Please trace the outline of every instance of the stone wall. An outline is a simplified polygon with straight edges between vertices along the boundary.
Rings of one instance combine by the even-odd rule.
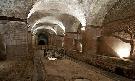
[[[2,60],[6,60],[6,53],[5,44],[4,44],[2,35],[0,35],[0,62]]]
[[[130,43],[126,43],[114,37],[108,36],[110,37],[105,36],[107,37],[104,36],[103,38],[103,36],[99,38],[97,42],[98,44],[97,49],[98,47],[97,52],[97,54],[108,56],[113,57],[118,57],[120,56],[116,53],[120,51],[118,50],[126,49],[124,50],[129,49],[129,55],[130,53],[130,46],[131,48]]]
[[[134,34],[135,28],[135,22],[134,24],[135,20],[135,16],[131,17],[130,17],[123,20],[119,20],[111,22],[102,26],[103,28],[103,32],[101,33],[105,35],[111,32],[112,34],[112,32],[116,32],[117,34],[116,35],[121,37],[122,38],[127,39],[125,40],[130,40],[130,34],[129,33],[125,33],[125,31],[129,30],[132,34]],[[133,59],[135,56],[135,54],[133,54]]]
[[[116,53],[116,49],[119,49],[119,46],[124,47],[124,44],[128,44],[129,46],[129,43],[125,43],[118,39],[117,39],[110,37],[111,38],[107,37],[103,37],[105,38],[101,40],[103,41],[97,41],[98,36],[99,38],[98,31],[95,29],[97,28],[85,28],[87,29],[83,32],[82,33],[83,41],[82,39],[83,43],[82,41],[83,47],[83,53],[72,52],[72,51],[67,53],[67,55],[71,57],[88,63],[102,69],[115,73],[119,75],[134,79],[135,79],[135,68],[134,70],[135,66],[134,61],[129,60],[125,60],[118,58],[120,57],[114,57],[115,55],[117,56]],[[130,19],[123,21],[123,20],[118,21],[110,23],[111,24],[106,25],[106,27],[110,27],[111,28],[115,27],[132,26],[133,28],[134,22],[133,24],[134,19]]]
[[[105,37],[99,37],[97,41],[97,54],[109,56],[114,56],[112,57],[116,56],[116,53],[112,47],[110,47],[110,45],[109,41],[106,42],[104,38]],[[110,42],[111,42],[111,41],[110,40]]]
[[[27,27],[26,23],[17,21],[10,21],[9,23],[8,21],[5,27],[7,27],[7,31],[6,29],[4,36],[4,39],[6,43],[6,45],[18,45],[27,44]]]
[[[9,20],[3,22],[2,20],[1,26],[0,24],[1,29],[4,29],[0,31],[3,37],[3,41],[6,46],[7,59],[14,59],[16,56],[17,58],[20,57],[27,55],[28,46],[27,45],[27,27],[26,23],[18,21],[7,21]]]

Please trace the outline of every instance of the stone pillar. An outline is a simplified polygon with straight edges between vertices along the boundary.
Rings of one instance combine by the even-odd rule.
[[[69,51],[70,49],[70,51],[73,50],[73,49],[74,45],[73,47],[74,43],[74,40],[71,36],[70,38],[70,34],[68,37],[67,33],[64,38],[64,49]]]
[[[87,26],[85,31],[84,29],[82,32],[82,43],[83,53],[94,54],[96,53],[97,47],[97,32],[96,28],[88,27]]]

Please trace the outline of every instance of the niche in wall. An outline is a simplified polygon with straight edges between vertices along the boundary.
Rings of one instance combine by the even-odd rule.
[[[2,40],[2,37],[0,35],[0,61],[6,60],[7,58],[6,51],[5,53],[5,48],[4,44]]]

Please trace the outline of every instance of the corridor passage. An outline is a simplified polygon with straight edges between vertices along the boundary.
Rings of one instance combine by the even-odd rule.
[[[37,76],[37,79],[33,81],[43,81],[43,79],[49,81],[76,81],[76,79],[82,79],[81,81],[85,81],[86,78],[89,81],[134,81],[130,79],[127,79],[127,78],[111,73],[110,73],[106,71],[104,71],[88,64],[84,62],[78,60],[72,59],[74,58],[69,57],[66,55],[60,55],[64,57],[61,57],[61,59],[51,60],[48,59],[46,55],[45,58],[42,54],[44,53],[40,50],[39,50],[35,53],[39,55],[35,56],[35,60],[37,60],[40,62],[36,64],[39,66],[34,65],[36,66],[34,67],[37,67],[37,74],[36,72]],[[54,58],[53,56],[52,58]],[[79,81],[80,81],[81,80],[78,80]],[[36,59],[37,58],[39,59]]]
[[[78,60],[72,59],[74,58],[69,57],[66,55],[59,55],[63,57],[58,58],[60,59],[52,60],[50,60],[46,57],[48,56],[52,57],[51,56],[55,54],[45,56],[43,55],[43,51],[39,50],[36,50],[34,56],[33,60],[28,60],[28,59],[24,61],[24,60],[19,59],[15,61],[10,61],[0,62],[0,81],[80,81],[76,79],[84,79],[82,80],[81,81],[91,81],[133,81],[135,80],[128,79],[124,77],[117,75],[116,74],[101,70],[102,69],[97,68],[86,63]],[[52,58],[54,58],[53,56]]]
[[[135,0],[0,0],[0,81],[135,81]]]

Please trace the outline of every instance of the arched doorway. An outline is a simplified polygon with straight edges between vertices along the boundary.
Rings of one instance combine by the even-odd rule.
[[[38,37],[38,45],[48,45],[48,36],[44,34],[39,34]]]

